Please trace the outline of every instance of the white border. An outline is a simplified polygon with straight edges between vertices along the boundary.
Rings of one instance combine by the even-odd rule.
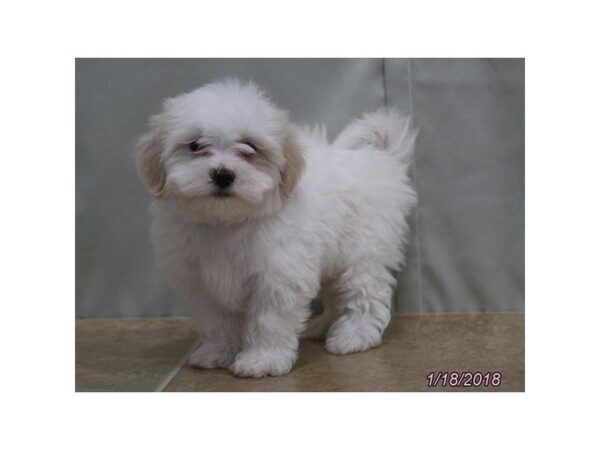
[[[2,176],[3,322],[1,332],[4,367],[2,377],[3,448],[77,447],[96,448],[173,448],[181,445],[272,448],[398,447],[403,448],[497,448],[553,445],[578,449],[597,441],[595,405],[598,393],[598,295],[596,285],[599,249],[598,184],[598,104],[597,13],[584,2],[572,1],[564,8],[555,3],[491,2],[361,2],[224,2],[220,7],[203,2],[109,1],[97,2],[24,2],[3,7],[0,31],[3,45],[2,95]],[[526,57],[527,83],[527,394],[140,394],[74,394],[73,359],[74,275],[74,56],[313,56],[394,57],[455,56]]]

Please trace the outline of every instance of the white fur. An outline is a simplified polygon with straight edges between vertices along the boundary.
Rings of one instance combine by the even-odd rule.
[[[163,112],[152,119],[152,130],[139,142],[137,157],[138,168],[155,196],[151,233],[156,256],[171,285],[190,302],[204,339],[189,361],[192,365],[205,368],[224,367],[239,376],[256,377],[289,373],[297,357],[299,337],[325,338],[327,350],[334,353],[359,352],[378,345],[390,318],[390,302],[395,281],[391,272],[401,267],[404,259],[403,249],[408,230],[407,218],[417,199],[407,174],[416,135],[407,119],[392,111],[380,110],[346,127],[333,145],[327,144],[323,129],[301,131],[290,125],[287,114],[274,106],[256,86],[229,80],[206,86],[166,102]],[[229,197],[215,198],[208,172],[221,164],[237,174]],[[260,142],[265,154],[249,162],[240,155],[239,141],[249,136]],[[191,155],[185,144],[201,135],[208,138],[212,149],[209,156]],[[311,301],[321,292],[325,312],[308,323]]]

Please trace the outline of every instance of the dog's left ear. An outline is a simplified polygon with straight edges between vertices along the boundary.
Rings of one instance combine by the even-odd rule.
[[[287,129],[283,144],[284,148],[285,164],[281,172],[281,190],[286,197],[289,197],[293,191],[301,177],[305,166],[305,161],[301,146],[298,141],[297,132],[292,126]]]

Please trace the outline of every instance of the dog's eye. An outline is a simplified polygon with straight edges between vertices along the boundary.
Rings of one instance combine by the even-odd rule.
[[[244,145],[242,146],[240,152],[243,157],[247,159],[251,159],[255,157],[258,151],[258,149],[252,142],[246,141],[242,141],[244,142],[239,142]]]
[[[196,141],[194,141],[188,144],[188,146],[190,151],[196,153],[208,148],[209,145],[207,144],[203,144]]]
[[[240,142],[241,143],[251,148],[255,153],[259,151],[258,150],[257,146],[252,143],[253,142],[247,141]]]

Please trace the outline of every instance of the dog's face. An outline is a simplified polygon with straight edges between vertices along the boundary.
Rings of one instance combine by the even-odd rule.
[[[151,118],[151,131],[141,139],[136,149],[136,164],[151,193],[162,200],[177,213],[192,221],[210,223],[232,223],[273,213],[292,192],[302,172],[304,161],[292,127],[289,123],[287,113],[278,109],[252,84],[243,85],[235,80],[206,85],[195,91],[167,100],[161,113]]]

